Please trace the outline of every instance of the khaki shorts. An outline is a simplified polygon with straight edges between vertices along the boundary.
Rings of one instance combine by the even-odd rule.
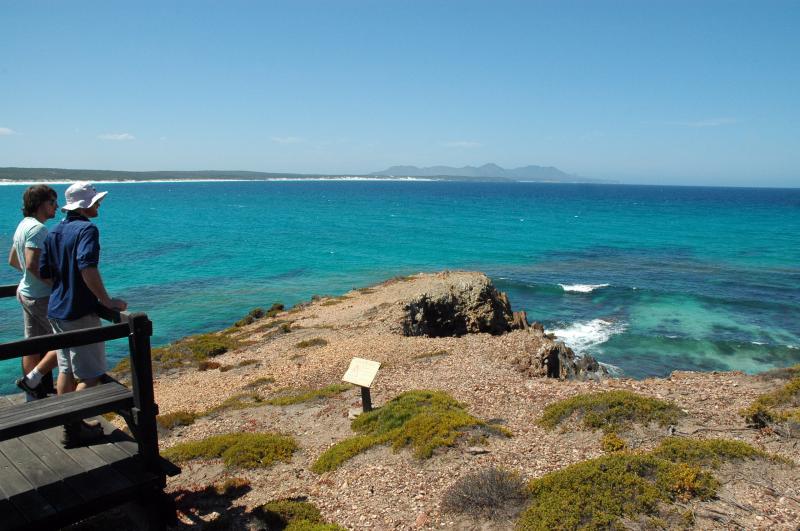
[[[53,332],[47,317],[47,313],[49,297],[35,298],[28,298],[17,292],[17,298],[21,305],[23,311],[24,333],[26,338],[52,334]]]
[[[76,378],[83,380],[96,378],[104,374],[107,369],[105,351],[105,344],[101,342],[92,344],[72,347],[58,350],[58,364],[60,373],[72,374]],[[68,320],[50,319],[53,331],[58,333],[101,326],[100,319],[97,314],[92,313],[74,320]]]

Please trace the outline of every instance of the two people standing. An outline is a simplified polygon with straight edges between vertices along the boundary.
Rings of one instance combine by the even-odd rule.
[[[98,192],[92,184],[87,182],[79,182],[70,186],[65,193],[66,204],[61,209],[67,216],[47,234],[40,248],[39,257],[38,279],[51,286],[47,308],[47,317],[52,331],[57,333],[86,328],[100,326],[97,304],[119,311],[127,309],[127,304],[124,300],[110,297],[106,289],[99,270],[100,254],[99,230],[91,220],[99,215],[100,204],[108,192]],[[97,343],[58,350],[57,357],[59,372],[56,388],[59,395],[97,385],[107,369],[104,343]],[[65,426],[64,445],[74,445],[84,439],[99,435],[97,427],[81,422]],[[21,387],[35,388],[36,374],[28,373],[21,381]],[[47,371],[48,353],[40,362],[37,372]]]

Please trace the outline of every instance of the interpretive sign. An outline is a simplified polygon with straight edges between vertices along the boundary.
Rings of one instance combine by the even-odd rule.
[[[372,384],[380,366],[379,362],[355,357],[352,360],[342,380],[360,386],[362,399],[362,408],[364,412],[368,412],[372,410],[372,406],[370,392],[370,388]]]
[[[342,380],[359,386],[369,388],[372,384],[380,366],[380,362],[354,357],[351,362]]]

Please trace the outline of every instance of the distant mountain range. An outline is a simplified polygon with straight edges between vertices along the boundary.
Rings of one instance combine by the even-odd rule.
[[[566,173],[552,166],[547,167],[532,165],[511,169],[505,169],[492,162],[478,167],[472,166],[457,167],[443,166],[422,167],[412,166],[393,166],[385,170],[371,174],[377,176],[410,177],[423,177],[434,178],[438,177],[457,178],[464,178],[468,180],[498,181],[518,181],[555,182],[586,183],[608,183],[609,181],[586,178]]]
[[[332,179],[365,178],[383,179],[398,178],[427,178],[451,181],[516,182],[523,181],[575,183],[609,183],[609,181],[585,178],[568,174],[554,167],[528,166],[512,169],[505,169],[495,164],[486,164],[479,167],[467,166],[459,168],[446,166],[437,166],[420,168],[415,166],[393,166],[383,171],[364,175],[275,173],[247,171],[223,171],[211,170],[189,171],[148,171],[144,172],[130,171],[76,169],[44,168],[26,168],[10,167],[0,168],[0,181],[74,181],[78,180],[97,181],[201,180],[263,180],[286,179]]]

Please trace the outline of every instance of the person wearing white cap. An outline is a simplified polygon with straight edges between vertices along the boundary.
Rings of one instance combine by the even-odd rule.
[[[58,333],[100,326],[100,320],[97,313],[97,304],[119,311],[127,309],[127,304],[124,300],[110,297],[106,289],[99,271],[100,245],[98,227],[89,220],[98,216],[100,205],[107,192],[98,192],[92,184],[87,182],[76,182],[65,191],[66,204],[61,209],[68,214],[46,237],[40,259],[40,277],[52,280],[52,290],[49,301],[47,315],[54,332]],[[99,379],[107,371],[104,343],[91,344],[58,350],[59,375],[57,381],[58,395],[98,385]],[[75,446],[102,434],[102,428],[79,422],[65,425],[63,442],[66,447]]]

